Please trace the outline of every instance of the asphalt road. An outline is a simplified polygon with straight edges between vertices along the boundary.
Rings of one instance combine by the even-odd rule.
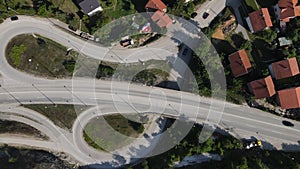
[[[79,123],[75,123],[75,128],[72,134],[65,131],[59,128],[46,118],[36,113],[25,109],[15,108],[15,105],[22,104],[78,104],[85,105],[100,106],[98,115],[115,112],[122,113],[157,112],[167,115],[183,117],[187,119],[227,129],[232,134],[240,138],[258,137],[262,139],[266,148],[272,148],[270,144],[279,149],[292,150],[300,150],[299,141],[300,127],[300,123],[295,121],[290,120],[296,125],[292,128],[281,125],[283,118],[255,109],[232,104],[219,100],[201,97],[193,94],[177,91],[153,87],[142,86],[123,82],[114,82],[86,79],[81,78],[60,80],[52,80],[35,77],[18,71],[9,66],[5,58],[4,53],[7,42],[12,38],[18,34],[34,32],[54,40],[68,47],[74,46],[80,48],[83,44],[89,48],[80,50],[87,55],[95,58],[118,62],[114,57],[104,57],[103,54],[109,49],[87,43],[82,40],[72,36],[41,19],[34,19],[30,17],[25,17],[17,22],[12,22],[6,21],[0,25],[0,37],[1,41],[0,48],[1,53],[0,62],[1,81],[0,94],[0,103],[1,110],[13,113],[12,115],[4,116],[2,118],[12,118],[27,123],[32,122],[32,127],[37,127],[50,136],[51,141],[44,142],[30,139],[16,138],[0,138],[0,142],[4,143],[17,144],[38,147],[55,151],[59,151],[66,152],[83,164],[88,164],[99,162],[98,155],[96,160],[91,156],[87,155],[88,150],[83,144],[75,142],[82,139],[82,133],[78,126]],[[168,53],[159,52],[158,59],[162,59],[170,54]],[[86,122],[95,115],[87,112],[88,116],[83,116]],[[105,163],[112,156],[104,157],[99,161]],[[127,50],[122,50],[119,55],[125,56]],[[128,61],[136,62],[139,55],[135,57]],[[142,52],[137,49],[132,49],[127,52]],[[27,120],[16,116],[27,115]]]

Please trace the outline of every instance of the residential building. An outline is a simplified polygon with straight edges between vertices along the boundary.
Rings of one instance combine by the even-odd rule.
[[[167,12],[167,6],[160,0],[149,0],[145,7],[147,9],[152,9],[156,11],[157,10],[159,10],[163,12]]]
[[[296,0],[279,0],[278,3],[274,7],[275,14],[278,20],[285,22],[289,22],[290,20],[291,19],[295,17],[300,16],[300,1]]]
[[[300,87],[293,87],[295,88],[291,88],[278,91],[278,98],[277,98],[280,105],[283,109],[289,109],[296,108],[300,108]]]
[[[258,99],[270,97],[276,94],[275,87],[271,76],[267,76],[267,77],[253,81],[249,83],[248,84],[249,91],[253,93],[256,99]]]
[[[279,79],[281,79],[294,76],[300,74],[299,69],[297,61],[296,57],[292,58],[276,62],[271,64],[269,67],[272,77],[278,80]]]
[[[253,33],[267,29],[273,26],[270,15],[267,8],[263,8],[261,9],[253,12],[249,14],[249,15],[246,19],[248,26],[251,32]]]
[[[167,10],[167,6],[160,0],[149,0],[145,7],[148,11],[149,12],[154,12],[151,17],[152,21],[156,23],[160,28],[167,27],[169,27],[172,23],[173,20],[166,14]]]
[[[80,0],[82,1],[78,1],[79,5],[84,13],[90,16],[91,16],[98,12],[103,11],[103,10],[98,1],[99,0]]]
[[[230,66],[234,77],[238,77],[247,74],[251,68],[251,64],[247,54],[245,50],[240,50],[236,52],[229,55]]]
[[[152,15],[151,19],[154,21],[152,22],[155,22],[159,27],[163,28],[161,27],[169,27],[172,23],[172,19],[165,13],[158,10]]]

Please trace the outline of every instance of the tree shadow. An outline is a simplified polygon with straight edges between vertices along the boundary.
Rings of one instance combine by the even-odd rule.
[[[218,53],[225,53],[223,54],[228,55],[235,52],[236,50],[236,48],[231,45],[228,41],[224,40],[216,39],[212,38],[212,40],[211,40],[213,45]]]
[[[282,145],[282,149],[285,151],[300,151],[300,141],[299,139],[298,144],[289,144],[283,143]]]

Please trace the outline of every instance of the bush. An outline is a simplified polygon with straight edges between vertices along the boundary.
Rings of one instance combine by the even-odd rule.
[[[13,61],[14,65],[16,65],[18,67],[20,65],[21,59],[22,54],[26,51],[26,46],[23,44],[19,46],[15,45],[13,47],[10,53],[9,52],[9,56]]]

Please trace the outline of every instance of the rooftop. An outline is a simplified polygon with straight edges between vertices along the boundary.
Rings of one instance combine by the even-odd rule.
[[[272,78],[271,76],[267,76],[266,78],[259,79],[248,83],[249,90],[253,93],[256,99],[259,99],[273,96],[276,93],[274,84],[273,83]]]
[[[229,55],[230,66],[233,74],[236,77],[238,77],[248,73],[249,69],[251,68],[251,64],[247,54],[245,50],[240,50],[236,52]]]
[[[163,12],[167,12],[167,6],[160,0],[149,0],[145,7],[146,8],[156,9],[161,11]]]
[[[286,37],[280,37],[279,39],[278,37],[279,45],[280,46],[287,46],[293,44],[292,40],[287,39]]]
[[[279,0],[278,3],[279,8],[281,9],[280,14],[280,19],[286,22],[288,22],[291,20],[289,19],[297,16],[300,16],[300,8],[299,1],[297,0]]]
[[[294,87],[296,88],[291,88],[278,91],[278,101],[282,108],[285,109],[300,108],[300,87]]]
[[[263,30],[272,26],[273,26],[272,23],[271,18],[270,16],[267,8],[263,8],[261,9],[253,12],[249,14],[249,16],[246,20],[251,31],[252,32],[257,32]]]
[[[162,28],[163,27],[167,27],[171,25],[172,23],[172,19],[165,13],[158,10],[158,11],[155,12],[151,18],[153,21],[154,22],[160,27]]]
[[[297,60],[294,56],[294,58],[292,58],[276,62],[271,64],[271,72],[272,76],[276,79],[281,79],[294,76],[300,73],[299,71],[298,62],[297,64]]]
[[[79,5],[84,13],[90,16],[96,13],[97,12],[101,11],[103,10],[98,1],[96,0],[82,0],[84,1],[80,1],[79,4]]]

